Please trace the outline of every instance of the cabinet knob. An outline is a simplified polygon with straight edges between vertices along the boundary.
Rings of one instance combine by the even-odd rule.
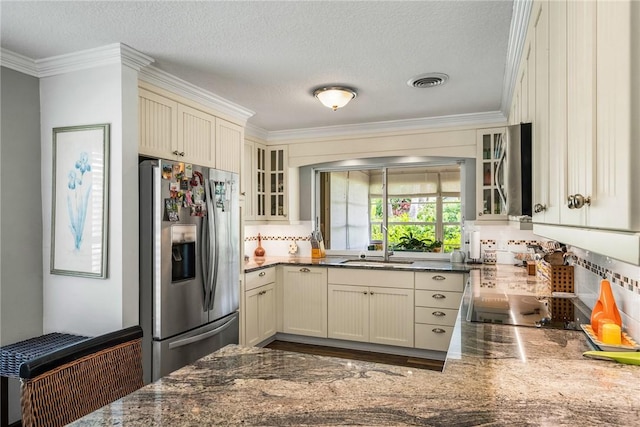
[[[432,311],[432,315],[436,316],[437,317],[442,317],[447,315],[443,312],[439,311],[434,311],[433,313]]]
[[[300,270],[298,271],[303,272],[308,272],[312,271],[308,268],[304,267],[305,268],[300,268]]]
[[[433,293],[432,298],[437,299],[445,299],[446,297],[445,295],[441,294],[434,294]]]
[[[370,295],[374,295],[374,292],[370,292],[369,291]]]
[[[264,272],[260,272],[259,275],[258,273],[259,277],[264,277],[266,274],[266,272],[262,271]]]
[[[432,329],[432,332],[439,334],[442,334],[446,332],[444,329],[440,328],[436,328]]]
[[[548,206],[538,203],[534,205],[534,213],[539,213],[544,211],[548,208],[546,207]]]
[[[588,205],[592,204],[591,203],[591,197],[589,196],[586,197],[578,193],[579,194],[571,195],[567,196],[567,201],[569,209],[578,209],[582,208],[585,204]]]
[[[362,293],[365,295],[367,295],[369,293],[365,291],[365,292]]]
[[[442,281],[442,280],[446,280],[446,277],[445,277],[441,275],[436,275],[432,277],[433,280]]]

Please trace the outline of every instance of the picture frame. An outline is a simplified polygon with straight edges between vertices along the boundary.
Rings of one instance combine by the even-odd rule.
[[[108,270],[109,166],[110,124],[96,124],[53,128],[53,144],[51,242],[50,274],[106,279]]]

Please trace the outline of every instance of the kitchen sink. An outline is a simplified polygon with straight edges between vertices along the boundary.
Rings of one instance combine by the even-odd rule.
[[[361,260],[347,260],[340,263],[343,265],[355,266],[366,267],[391,268],[397,268],[410,267],[413,261],[394,261],[372,260]]]

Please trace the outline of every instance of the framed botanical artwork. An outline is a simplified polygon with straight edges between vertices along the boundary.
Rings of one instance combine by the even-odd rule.
[[[109,177],[109,156],[110,124],[105,124],[53,128],[53,142],[51,250],[50,269],[52,274],[99,278],[107,278]]]

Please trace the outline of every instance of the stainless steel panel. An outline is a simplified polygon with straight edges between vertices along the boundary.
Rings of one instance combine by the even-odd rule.
[[[239,218],[239,199],[238,194],[239,178],[238,174],[217,170],[209,170],[209,184],[211,193],[208,220],[210,240],[210,248],[213,252],[214,269],[209,302],[209,319],[213,321],[237,310],[239,306]]]
[[[237,344],[239,340],[239,314],[236,312],[228,316],[184,334],[166,340],[153,342],[153,354],[154,362],[152,374],[152,382],[211,353],[229,344]]]

